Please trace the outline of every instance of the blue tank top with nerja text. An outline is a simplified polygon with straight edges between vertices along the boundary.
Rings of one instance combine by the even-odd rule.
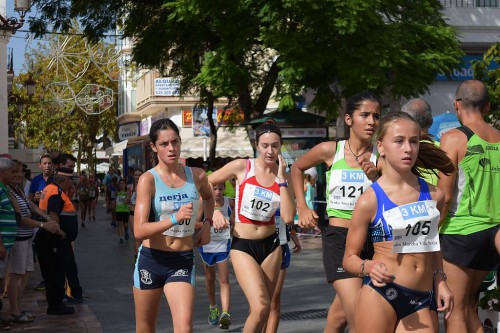
[[[170,187],[165,184],[158,173],[153,168],[148,171],[154,176],[155,184],[155,193],[152,199],[151,208],[153,215],[153,222],[161,221],[168,218],[172,214],[177,213],[181,206],[193,202],[193,213],[190,220],[178,221],[178,225],[176,225],[163,232],[163,235],[175,237],[186,237],[194,234],[194,229],[199,207],[199,196],[193,176],[191,168],[185,166],[186,181],[183,187],[177,188]]]

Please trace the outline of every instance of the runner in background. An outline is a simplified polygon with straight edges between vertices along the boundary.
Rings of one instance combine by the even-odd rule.
[[[117,230],[119,237],[119,243],[123,244],[125,240],[129,239],[128,227],[129,213],[129,206],[131,194],[127,187],[124,179],[120,179],[118,185],[118,190],[116,196],[116,201],[115,208],[116,212]]]
[[[210,231],[211,237],[210,243],[198,248],[201,257],[204,263],[205,277],[205,284],[210,304],[209,308],[208,323],[212,325],[218,325],[222,329],[229,329],[231,322],[231,317],[229,312],[230,302],[229,263],[229,256],[231,245],[231,231],[234,224],[234,200],[224,197],[225,183],[213,184],[213,193],[215,201],[215,206],[214,210],[220,211],[231,224],[223,229],[217,229],[212,226]],[[217,266],[221,301],[221,314],[217,304],[215,290],[216,275],[215,268]],[[199,210],[197,226],[197,229],[201,229],[203,225],[203,214]]]
[[[131,229],[132,233],[134,233],[134,215],[135,207],[137,196],[137,185],[140,177],[143,173],[143,171],[139,169],[135,169],[133,174],[134,180],[131,192],[129,208],[129,225]],[[140,241],[134,236],[134,262],[137,256],[140,244]]]

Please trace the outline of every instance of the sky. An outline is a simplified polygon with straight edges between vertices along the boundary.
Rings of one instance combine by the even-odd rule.
[[[17,31],[11,38],[6,48],[12,48],[14,53],[14,71],[15,75],[19,74],[23,69],[23,67],[25,60],[25,55],[27,43],[26,39],[27,35],[27,32],[29,25],[27,21],[28,17],[36,15],[32,10],[28,12],[25,18],[26,20],[22,28]],[[19,18],[19,14],[13,10],[14,4],[14,0],[7,0],[7,16]],[[36,44],[36,40],[32,40],[31,45],[33,48]]]

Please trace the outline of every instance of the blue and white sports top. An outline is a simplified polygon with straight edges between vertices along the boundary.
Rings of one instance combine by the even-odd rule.
[[[193,213],[190,220],[179,221],[178,225],[176,225],[163,232],[163,235],[182,238],[183,237],[194,235],[194,229],[199,207],[199,194],[195,184],[191,168],[185,166],[186,181],[183,187],[179,188],[173,188],[166,185],[154,168],[147,171],[153,175],[155,183],[155,193],[151,202],[151,211],[153,214],[153,222],[157,222],[165,219],[179,210],[181,206],[193,202]]]
[[[373,183],[371,186],[375,193],[377,200],[377,209],[375,217],[369,226],[369,234],[373,243],[391,241],[393,241],[393,253],[410,253],[439,251],[438,224],[439,224],[440,214],[436,206],[436,201],[431,198],[428,185],[423,179],[418,178],[420,189],[418,201],[399,206],[392,202],[377,182]]]

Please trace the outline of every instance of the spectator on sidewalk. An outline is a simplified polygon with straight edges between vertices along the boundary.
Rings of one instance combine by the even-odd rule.
[[[33,178],[31,184],[29,192],[29,200],[37,204],[39,203],[41,193],[47,184],[48,179],[51,174],[52,176],[53,170],[53,162],[52,158],[50,154],[46,153],[47,154],[42,154],[39,160],[39,167],[42,172],[38,175]]]
[[[10,321],[16,323],[24,323],[33,322],[34,316],[30,313],[25,311],[21,311],[20,306],[26,284],[34,268],[32,241],[35,228],[43,228],[52,233],[60,231],[57,222],[51,220],[47,214],[43,212],[37,205],[29,201],[23,192],[22,185],[24,174],[22,162],[14,160],[15,164],[13,171],[12,181],[8,186],[10,199],[18,216],[20,217],[15,241],[10,251],[7,270],[9,282],[7,287],[10,306]],[[31,215],[31,210],[46,221],[45,223],[32,219]]]
[[[16,215],[12,203],[9,198],[7,186],[13,178],[13,168],[15,164],[10,158],[4,157],[0,157],[0,286],[3,291],[3,281],[5,276],[8,252],[13,245],[14,244],[17,231]],[[10,329],[9,322],[2,319],[0,319],[0,330],[5,330]],[[2,303],[0,299],[0,311],[2,308]]]
[[[40,228],[37,233],[36,240],[36,246],[42,274],[46,285],[46,296],[48,304],[47,314],[52,315],[60,315],[73,314],[75,310],[74,307],[68,306],[63,303],[65,291],[65,278],[68,259],[74,256],[73,249],[71,243],[77,236],[78,230],[77,213],[70,198],[74,190],[74,186],[71,180],[73,174],[73,170],[69,168],[58,168],[53,176],[52,181],[44,190],[40,202],[40,208],[50,215],[50,217],[59,223],[60,229],[64,232],[64,236],[52,234],[44,229]],[[75,288],[70,280],[68,274],[68,282],[72,288],[73,297],[81,297],[81,289]]]

